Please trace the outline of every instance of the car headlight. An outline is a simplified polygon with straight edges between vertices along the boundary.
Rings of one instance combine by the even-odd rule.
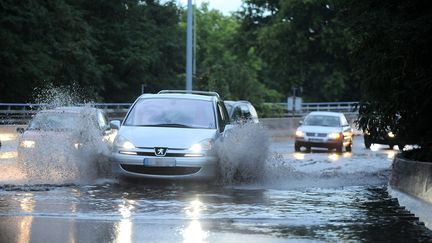
[[[22,140],[19,145],[20,147],[25,148],[34,148],[36,143],[34,140]]]
[[[134,149],[135,147],[132,142],[131,142],[122,136],[118,136],[115,140],[114,142],[114,146],[120,149]]]
[[[304,137],[304,132],[299,130],[296,130],[295,134],[297,138],[298,137]]]
[[[189,149],[192,153],[188,154],[185,155],[187,156],[202,156],[202,154],[212,149],[214,142],[214,140],[212,139],[206,139],[192,145]]]
[[[388,132],[388,137],[390,138],[394,138],[395,136],[396,135],[392,132]]]
[[[341,138],[341,134],[339,133],[329,133],[328,136],[330,139],[340,139]]]

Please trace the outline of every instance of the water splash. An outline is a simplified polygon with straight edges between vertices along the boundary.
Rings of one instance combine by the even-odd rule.
[[[18,164],[26,176],[25,183],[36,184],[56,184],[69,183],[84,184],[101,176],[109,174],[109,170],[108,156],[110,151],[109,146],[97,122],[96,109],[92,108],[90,103],[88,103],[77,109],[67,108],[60,112],[56,112],[57,120],[61,125],[56,124],[52,126],[52,120],[46,119],[40,119],[39,124],[41,127],[38,129],[27,130],[20,141],[27,140],[34,141],[35,145],[34,148],[25,148],[20,145],[18,149],[19,153]],[[38,89],[36,101],[47,105],[41,110],[52,109],[59,107],[72,106],[85,103],[79,93],[77,86],[71,86],[55,87],[49,86],[49,89]],[[34,119],[39,118],[36,115]]]
[[[245,182],[258,181],[262,179],[265,172],[265,162],[268,156],[269,150],[269,137],[266,129],[261,124],[248,123],[236,125],[236,127],[228,131],[223,140],[217,142],[216,146],[219,159],[219,178],[222,183],[229,184],[240,182]]]
[[[34,92],[33,99],[36,104],[45,104],[45,107],[40,107],[40,109],[44,109],[65,106],[74,106],[80,104],[86,103],[90,103],[84,98],[83,91],[77,84],[68,85],[60,86],[54,86],[51,82],[42,87],[35,87]]]

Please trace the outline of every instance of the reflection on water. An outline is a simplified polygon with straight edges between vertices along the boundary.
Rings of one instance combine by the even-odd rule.
[[[340,159],[340,155],[337,153],[332,153],[328,155],[328,158],[332,161],[336,161]]]
[[[19,229],[20,233],[18,235],[18,240],[17,238],[18,243],[23,243],[30,242],[31,231],[33,219],[33,216],[24,216],[19,224]],[[21,201],[20,206],[22,211],[26,213],[32,213],[35,207],[35,201],[32,193],[26,193],[25,192],[24,197]]]
[[[0,152],[0,159],[9,159],[16,158],[17,156],[17,152],[15,151],[10,151],[6,152]]]
[[[195,199],[189,203],[185,209],[185,214],[186,212],[187,217],[193,219],[186,228],[182,231],[183,241],[183,242],[192,243],[196,243],[207,242],[208,233],[202,229],[201,224],[199,220],[201,217],[201,211],[205,210],[205,206],[204,205],[199,199]]]
[[[13,191],[0,191],[0,242],[10,242],[10,234],[15,235],[12,242],[30,242],[43,239],[47,242],[147,242],[151,239],[161,242],[211,242],[215,239],[222,241],[214,235],[224,236],[243,235],[270,237],[264,242],[274,242],[281,239],[294,239],[335,242],[358,241],[376,242],[383,241],[426,241],[432,237],[432,233],[419,223],[416,218],[400,208],[396,201],[389,197],[385,186],[347,186],[332,188],[307,188],[292,190],[256,189],[240,186],[236,188],[158,185],[144,185],[139,186],[121,186],[111,185],[84,187],[77,186],[49,188],[49,191],[37,191],[29,193],[17,193]],[[14,217],[18,230],[14,232],[10,230],[11,221],[6,220]]]
[[[132,242],[132,221],[129,219],[121,219],[119,223],[117,223],[116,230],[117,232],[116,243],[128,243]]]
[[[182,234],[184,243],[201,243],[208,242],[207,240],[208,236],[208,233],[203,230],[199,221],[200,220],[192,220],[188,226],[183,230]]]
[[[15,133],[0,133],[0,141],[4,142],[9,141],[15,140],[17,136],[17,134]]]
[[[305,154],[300,152],[295,152],[293,155],[295,159],[300,160],[304,160],[305,156]]]
[[[398,152],[393,150],[389,150],[384,152],[387,154],[387,158],[390,159],[392,159],[392,161],[397,153],[398,155]]]
[[[136,201],[123,198],[121,203],[118,207],[118,212],[121,214],[122,218],[118,224],[117,223],[116,229],[117,233],[116,242],[121,243],[128,243],[132,242],[132,222],[130,218],[132,214],[133,209],[136,207],[134,206],[135,202]],[[126,197],[129,195],[126,193],[122,196]]]

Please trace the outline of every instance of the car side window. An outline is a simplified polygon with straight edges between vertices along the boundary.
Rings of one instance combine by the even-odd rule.
[[[249,107],[246,105],[242,105],[241,108],[242,111],[242,115],[243,119],[247,119],[248,120],[252,118],[252,116],[249,110]]]
[[[108,124],[107,119],[104,113],[103,113],[99,111],[98,114],[98,122],[99,126],[101,129],[107,126]]]
[[[236,106],[238,107],[235,107],[233,113],[232,120],[235,121],[239,120],[241,118],[242,114],[240,107]]]
[[[218,102],[217,104],[218,110],[217,114],[218,112],[219,128],[221,132],[223,132],[225,128],[225,127],[229,122],[229,117],[225,108],[221,102]]]
[[[347,120],[345,116],[342,116],[342,122],[341,120],[342,126],[348,126],[349,125]]]

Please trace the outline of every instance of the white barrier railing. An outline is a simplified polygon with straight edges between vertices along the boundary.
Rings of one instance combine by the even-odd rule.
[[[280,115],[285,117],[294,116],[301,116],[313,111],[332,111],[357,114],[356,108],[359,103],[357,102],[315,102],[311,103],[302,103],[301,110],[293,111],[288,111],[287,103],[264,103],[272,109],[273,108],[280,111]],[[27,123],[31,116],[41,109],[50,107],[50,104],[33,104],[11,103],[0,103],[0,124],[22,124]],[[109,116],[116,118],[120,118],[121,114],[125,114],[132,104],[133,103],[94,103],[89,106],[105,110]],[[85,106],[82,104],[78,106]]]

